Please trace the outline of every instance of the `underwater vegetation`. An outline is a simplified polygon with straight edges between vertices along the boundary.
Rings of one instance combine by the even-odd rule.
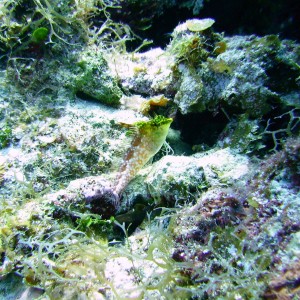
[[[121,36],[114,30],[121,29],[110,20],[108,9],[113,7],[119,3],[113,0],[74,1],[71,4],[67,2],[54,0],[34,0],[28,3],[25,1],[18,1],[4,0],[1,4],[1,48],[4,53],[7,51],[11,54],[18,52],[31,51],[30,47],[32,42],[39,45],[42,43],[50,44],[58,44],[62,42],[67,45],[73,45],[89,38],[96,39],[99,35],[104,33],[110,35],[109,39],[112,43],[112,35]],[[96,15],[100,15],[103,19],[99,32],[93,32],[91,19]]]
[[[0,131],[0,148],[5,148],[9,143],[12,136],[12,131],[10,127],[6,125],[3,125],[3,126]]]
[[[5,0],[0,3],[0,275],[4,285],[0,285],[0,298],[79,299],[298,299],[299,293],[300,142],[299,138],[300,122],[300,45],[295,41],[282,39],[280,35],[229,35],[215,31],[218,21],[210,17],[200,19],[197,15],[208,1],[169,1],[97,0],[83,1],[47,0],[17,1]],[[169,42],[164,48],[149,48],[149,40],[141,39],[166,11],[172,11],[175,7],[196,14],[192,18],[184,19],[168,34]],[[141,15],[144,19],[132,20],[132,15]]]

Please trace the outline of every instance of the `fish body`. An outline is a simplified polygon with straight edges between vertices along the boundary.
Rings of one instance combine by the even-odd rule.
[[[158,152],[165,141],[168,131],[173,119],[160,116],[156,116],[155,118],[149,121],[141,121],[134,124],[134,129],[135,135],[132,142],[131,146],[124,157],[124,160],[118,173],[114,185],[113,190],[116,195],[120,195],[127,185],[135,176],[142,167]]]

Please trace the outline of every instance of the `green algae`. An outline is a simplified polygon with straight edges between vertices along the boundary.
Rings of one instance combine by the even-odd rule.
[[[35,43],[39,44],[43,42],[47,39],[49,32],[49,30],[48,29],[44,27],[39,27],[41,28],[37,28],[32,34],[32,41]]]
[[[96,100],[109,105],[117,105],[123,93],[117,84],[117,81],[109,75],[107,63],[103,57],[103,55],[99,53],[95,53],[91,50],[87,50],[86,52],[81,53],[80,58],[75,63],[74,73],[70,75],[74,78],[73,81],[72,88],[76,94],[82,97],[89,97]]]
[[[0,129],[0,149],[8,146],[11,140],[12,136],[12,131],[11,127],[7,125],[2,125]]]

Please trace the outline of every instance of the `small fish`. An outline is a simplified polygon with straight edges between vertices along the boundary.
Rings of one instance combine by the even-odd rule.
[[[117,175],[113,188],[113,192],[120,197],[120,195],[127,185],[135,176],[142,167],[158,152],[165,141],[168,131],[173,119],[158,115],[154,118],[148,121],[140,121],[133,124],[133,128],[132,132],[135,134],[132,142],[131,146],[124,157],[124,160]]]

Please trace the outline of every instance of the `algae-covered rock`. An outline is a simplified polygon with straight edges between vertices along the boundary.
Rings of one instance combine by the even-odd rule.
[[[174,99],[183,115],[192,112],[201,112],[206,110],[215,111],[221,106],[229,112],[247,113],[252,117],[260,117],[270,112],[274,104],[285,105],[293,102],[295,92],[299,94],[299,89],[297,82],[300,72],[297,62],[299,61],[299,45],[286,41],[282,41],[276,36],[257,37],[253,36],[238,36],[223,38],[212,33],[204,34],[192,32],[185,28],[183,23],[174,29],[172,41],[167,50],[176,57],[177,69],[177,77],[179,88]]]
[[[299,46],[293,42],[280,40],[277,36],[273,35],[263,37],[249,36],[241,36],[225,37],[215,33],[209,28],[203,31],[192,31],[188,29],[189,20],[174,29],[171,41],[165,52],[157,48],[140,54],[112,56],[108,58],[109,67],[114,76],[118,78],[123,89],[150,96],[161,93],[173,98],[176,105],[183,114],[194,112],[203,112],[208,110],[214,112],[224,108],[229,115],[237,113],[241,114],[246,113],[252,118],[257,118],[265,115],[271,111],[274,105],[294,105],[299,94],[299,83],[300,70],[297,64],[299,60]]]
[[[119,81],[124,90],[149,96],[162,93],[172,99],[182,114],[205,112],[205,111],[218,112],[221,108],[230,115],[247,113],[250,118],[258,118],[270,113],[275,106],[296,105],[299,94],[299,47],[295,42],[280,40],[278,36],[272,35],[263,37],[249,36],[241,36],[225,37],[213,32],[210,27],[203,31],[194,31],[188,30],[188,21],[177,26],[172,33],[172,39],[165,51],[158,48],[141,53],[136,53],[131,56],[127,55],[108,56],[108,62],[110,70]]]
[[[183,114],[194,111],[202,111],[206,109],[205,103],[198,100],[202,98],[204,89],[203,82],[201,78],[195,71],[191,71],[188,67],[182,64],[178,68],[183,76],[180,85],[179,89],[175,96],[174,101],[177,105],[180,110]]]
[[[256,119],[249,119],[249,116],[246,114],[241,114],[237,120],[232,121],[227,125],[222,134],[223,138],[219,139],[218,143],[222,148],[226,147],[230,147],[237,150],[239,152],[246,153],[250,153],[253,151],[258,150],[262,147],[264,147],[263,143],[261,142],[262,136],[258,135],[259,127],[259,121]]]
[[[88,48],[84,51],[77,53],[73,60],[71,67],[71,73],[69,73],[70,78],[70,82],[67,83],[79,97],[95,99],[102,103],[110,105],[117,105],[122,95],[122,92],[118,86],[116,80],[111,75],[108,69],[108,65],[101,52]]]
[[[193,194],[207,187],[205,176],[203,169],[199,164],[198,166],[195,159],[189,157],[171,156],[165,156],[160,161],[155,164],[146,178],[145,181],[147,183],[150,194],[156,201],[163,202],[165,201],[167,205],[175,206],[179,203],[193,201]]]
[[[55,193],[45,196],[45,199],[49,202],[64,210],[68,210],[68,212],[64,211],[64,213],[72,214],[78,212],[82,213],[89,212],[97,214],[104,218],[109,218],[115,215],[118,208],[118,196],[113,191],[109,181],[105,177],[99,176],[93,176],[71,181],[68,187]]]
[[[249,158],[245,155],[239,154],[235,151],[229,148],[225,148],[223,149],[215,150],[211,150],[206,152],[198,153],[193,156],[197,159],[197,164],[203,167],[206,178],[208,182],[211,186],[230,186],[238,182],[240,183],[245,182],[247,176],[251,170]]]
[[[108,56],[108,62],[111,73],[117,78],[119,79],[122,89],[128,92],[133,92],[139,94],[152,96],[155,94],[166,94],[170,93],[171,84],[173,79],[170,64],[171,57],[165,53],[161,48],[155,48],[143,53],[134,53],[131,55],[119,53],[117,55],[113,54]]]
[[[225,186],[231,186],[237,182],[242,183],[245,179],[250,170],[249,161],[247,157],[236,153],[228,148],[216,151],[210,151],[189,157],[185,156],[165,156],[154,164],[140,171],[138,176],[127,186],[119,201],[118,195],[113,190],[113,180],[106,175],[89,177],[71,181],[68,187],[53,194],[45,196],[50,202],[61,207],[74,211],[98,213],[106,218],[112,216],[117,212],[126,212],[137,204],[162,206],[176,207],[183,204],[193,203],[198,196],[210,187]]]
[[[245,168],[243,172],[232,169],[232,174],[245,174],[238,180],[248,178],[247,184],[242,180],[240,185],[234,184],[231,188],[214,185],[202,194],[194,207],[184,207],[173,219],[170,226],[175,237],[173,257],[175,261],[194,266],[190,271],[190,279],[196,282],[198,278],[206,277],[206,282],[201,289],[195,289],[195,294],[199,297],[207,293],[211,295],[226,293],[226,297],[247,297],[257,299],[263,294],[268,298],[278,295],[278,290],[283,297],[298,296],[299,292],[295,287],[296,273],[299,268],[299,218],[295,215],[299,210],[299,184],[293,182],[292,175],[289,179],[282,174],[292,173],[287,167],[300,161],[294,151],[299,147],[298,141],[294,139],[287,142],[287,149],[273,155],[267,160],[256,166],[256,172],[250,172]],[[215,167],[219,164],[218,160],[223,156],[225,161],[231,151],[224,149],[211,154],[215,159]],[[237,155],[241,168],[243,164],[243,158],[248,166],[252,164],[245,156]],[[293,162],[287,160],[287,153],[292,153]],[[212,165],[212,159],[207,159],[207,166]],[[227,168],[226,164],[222,165],[229,171],[231,162]],[[287,288],[287,276],[291,285]],[[281,261],[273,264],[279,256]],[[229,283],[225,286],[221,283],[225,281]],[[231,278],[235,278],[233,286]],[[295,146],[290,148],[291,143]],[[218,152],[220,156],[214,155]]]
[[[209,69],[203,69],[200,71],[202,75],[204,88],[203,97],[205,103],[207,103],[207,108],[213,108],[213,106],[222,105],[229,110],[239,110],[241,113],[246,112],[253,117],[258,117],[263,115],[271,110],[271,103],[276,102],[280,102],[280,95],[268,85],[272,75],[267,72],[267,69],[276,64],[280,57],[282,51],[286,51],[284,44],[281,45],[279,41],[275,46],[268,47],[265,43],[266,38],[258,38],[253,36],[247,37],[237,37],[228,38],[224,39],[227,45],[226,51],[220,54],[214,59],[210,60],[206,65]],[[228,68],[220,69],[215,69],[221,64]]]
[[[242,182],[249,171],[249,162],[246,156],[235,153],[228,148],[216,151],[211,151],[190,157],[184,156],[173,156],[169,155],[164,157],[153,165],[145,179],[148,190],[155,203],[161,205],[176,206],[181,203],[188,203],[193,202],[198,195],[211,186],[230,186],[237,181]],[[127,194],[127,199],[131,197]]]

